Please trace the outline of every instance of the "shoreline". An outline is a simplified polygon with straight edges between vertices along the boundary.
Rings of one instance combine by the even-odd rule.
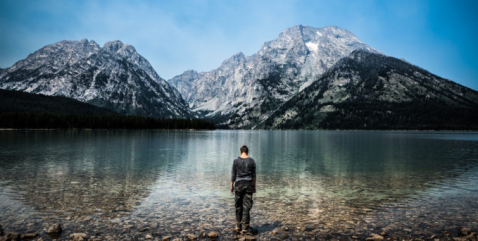
[[[138,130],[160,130],[195,131],[335,131],[339,132],[344,131],[359,131],[382,132],[438,132],[471,132],[478,133],[478,130],[419,130],[405,129],[401,130],[393,129],[388,129],[384,130],[378,129],[159,129],[161,128],[155,129],[148,128],[142,129],[118,128],[64,128],[0,128],[0,131],[7,131],[26,130],[30,131],[39,130],[45,131],[62,130],[80,130],[78,131],[85,130],[91,131],[98,130],[129,130],[133,131]]]
[[[407,229],[401,230],[409,234],[407,235],[397,235],[383,231],[379,232],[370,231],[361,233],[351,233],[321,232],[316,230],[315,225],[307,225],[303,227],[291,225],[283,225],[266,227],[252,227],[252,231],[245,233],[238,233],[233,229],[234,225],[232,224],[228,227],[214,227],[198,229],[193,229],[188,226],[184,226],[176,230],[173,230],[178,227],[170,227],[170,232],[163,229],[159,228],[157,223],[145,224],[109,225],[102,225],[103,222],[98,222],[95,228],[90,225],[95,221],[87,220],[63,220],[63,222],[53,222],[49,221],[45,223],[43,230],[29,230],[31,231],[12,230],[7,226],[0,224],[0,240],[34,240],[38,241],[55,240],[90,240],[94,241],[113,240],[160,240],[165,241],[194,240],[365,240],[369,241],[390,240],[412,240],[416,241],[425,240],[452,240],[457,241],[474,240],[478,240],[478,236],[475,230],[465,227],[451,228],[446,230],[423,233],[419,233]]]

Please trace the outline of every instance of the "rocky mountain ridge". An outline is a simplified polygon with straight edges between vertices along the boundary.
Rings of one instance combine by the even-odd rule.
[[[342,59],[325,73],[315,82],[292,98],[271,115],[260,127],[268,129],[478,129],[478,92],[437,76],[423,69],[402,60],[361,50],[356,50],[347,57]]]
[[[277,39],[265,43],[256,54],[249,56],[239,53],[226,60],[216,69],[209,72],[198,73],[194,71],[188,71],[168,81],[177,88],[192,110],[226,128],[253,128],[266,119],[271,113],[297,93],[308,86],[337,61],[357,49],[364,49],[372,52],[381,53],[357,39],[351,32],[335,26],[319,28],[299,25],[288,29],[281,33]]]
[[[64,96],[109,109],[122,114],[169,118],[181,118],[202,117],[214,122],[221,128],[246,129],[397,129],[464,129],[468,126],[474,127],[478,121],[478,95],[475,91],[432,74],[403,60],[387,56],[363,43],[347,30],[332,26],[317,28],[299,25],[285,30],[277,39],[265,43],[255,55],[247,56],[240,52],[225,60],[218,68],[208,72],[186,71],[167,82],[158,75],[146,59],[137,53],[134,47],[118,41],[108,42],[102,47],[93,41],[63,41],[45,46],[9,68],[0,69],[0,89],[14,90],[53,96]]]
[[[102,48],[94,41],[84,40],[78,41],[63,41],[46,46],[36,51],[25,59],[19,61],[12,66],[0,72],[0,88],[54,96],[65,96],[98,106],[107,108],[123,114],[171,118],[186,118],[192,116],[189,109],[177,90],[158,75],[146,59],[137,53],[133,46],[117,41],[107,42]]]

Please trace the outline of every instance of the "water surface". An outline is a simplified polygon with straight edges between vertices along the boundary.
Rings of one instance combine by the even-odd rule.
[[[272,230],[284,226],[290,226],[289,237],[366,236],[371,233],[386,232],[391,235],[425,237],[446,230],[453,231],[461,225],[478,230],[478,132],[318,131],[106,131],[0,131],[0,224],[5,230],[23,233],[36,232],[45,235],[42,230],[52,223],[60,222],[66,227],[62,237],[80,231],[106,239],[142,239],[147,233],[160,238],[164,236],[183,237],[189,233],[199,234],[216,230],[224,240],[234,235],[229,229],[234,227],[233,196],[229,193],[231,162],[239,153],[239,147],[244,144],[250,146],[250,154],[257,162],[258,191],[254,197],[252,225],[260,229],[259,237],[271,237]]]

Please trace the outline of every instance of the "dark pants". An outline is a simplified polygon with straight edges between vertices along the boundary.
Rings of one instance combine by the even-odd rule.
[[[252,197],[253,195],[253,186],[251,185],[238,185],[240,186],[235,186],[235,202],[236,216],[236,220],[237,224],[241,224],[242,221],[242,229],[245,229],[248,225],[249,227],[250,219],[250,211],[252,207],[253,203]]]

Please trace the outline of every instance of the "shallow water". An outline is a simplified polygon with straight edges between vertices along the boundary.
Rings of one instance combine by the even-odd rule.
[[[143,239],[147,233],[156,238],[165,236],[182,237],[189,233],[199,235],[212,231],[218,232],[221,239],[230,239],[234,234],[229,230],[234,226],[233,197],[229,192],[231,166],[240,146],[246,144],[257,164],[258,190],[254,197],[252,225],[259,230],[259,238],[271,238],[273,230],[287,225],[290,231],[280,231],[276,236],[298,238],[352,236],[365,237],[373,232],[405,237],[426,237],[445,231],[455,232],[457,227],[464,226],[478,232],[478,132],[320,131],[103,131],[0,131],[0,223],[6,231],[25,233],[34,232],[48,238],[43,230],[53,223],[60,222],[65,230],[60,238],[66,238],[70,233],[81,232],[105,239]]]

